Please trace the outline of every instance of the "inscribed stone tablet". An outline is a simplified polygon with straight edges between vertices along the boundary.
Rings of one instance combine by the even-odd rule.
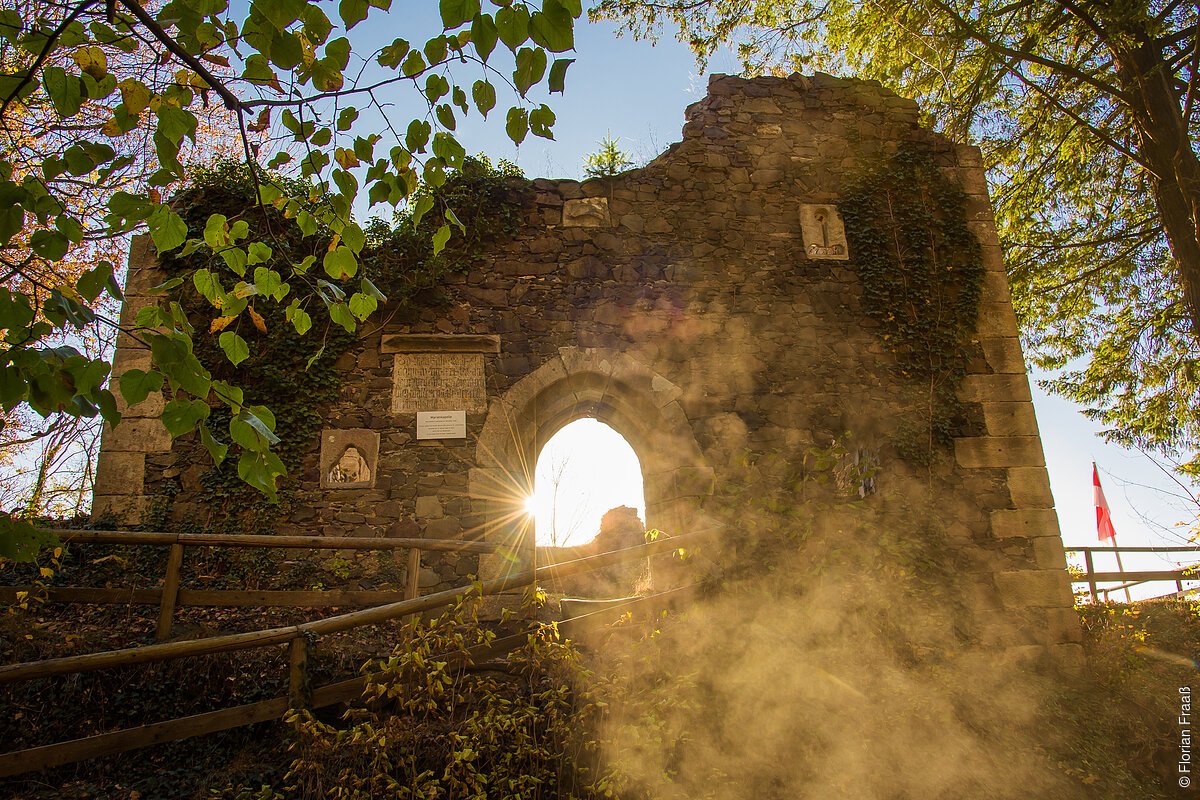
[[[445,409],[462,409],[469,413],[486,412],[487,402],[482,353],[403,353],[395,355],[393,371],[394,379],[392,413],[404,414]]]

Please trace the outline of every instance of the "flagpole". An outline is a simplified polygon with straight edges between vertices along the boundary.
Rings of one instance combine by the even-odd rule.
[[[1093,459],[1093,498],[1097,514],[1097,530],[1101,541],[1107,539],[1111,541],[1119,573],[1121,577],[1120,583],[1125,584],[1129,583],[1125,578],[1125,572],[1119,550],[1117,546],[1115,530],[1112,524],[1110,514],[1100,481],[1096,464]],[[1127,603],[1132,603],[1129,586],[1123,586]],[[1109,596],[1106,591],[1105,596]]]
[[[1125,584],[1129,583],[1124,578],[1125,571],[1123,566],[1119,549],[1118,550],[1114,532],[1114,534],[1111,539],[1118,569],[1122,576],[1121,582]],[[1128,585],[1123,587],[1128,605],[1132,603],[1131,597]]]

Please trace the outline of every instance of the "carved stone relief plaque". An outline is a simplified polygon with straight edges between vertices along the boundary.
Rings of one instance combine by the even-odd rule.
[[[367,429],[327,429],[322,432],[320,459],[320,478],[322,488],[337,489],[371,488],[375,485],[379,445],[379,432]]]
[[[829,204],[805,204],[800,206],[800,219],[805,252],[808,259],[841,260],[849,260],[849,254],[843,220],[835,205]]]
[[[484,356],[480,353],[398,353],[394,356],[392,412],[396,414],[411,414],[421,411],[461,410],[470,413],[481,413],[487,410],[487,396],[484,377]]]
[[[610,227],[611,223],[607,197],[597,197],[566,200],[563,206],[563,227]]]

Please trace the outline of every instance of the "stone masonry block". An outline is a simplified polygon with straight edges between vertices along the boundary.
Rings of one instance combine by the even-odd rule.
[[[437,519],[443,517],[443,508],[437,496],[417,496],[415,512],[417,517],[428,519]]]
[[[1059,536],[1045,536],[1033,540],[1033,550],[1036,563],[1039,569],[1067,569],[1067,564],[1064,546]]]
[[[145,464],[146,456],[145,452],[121,452],[102,449],[98,458],[94,491],[95,495],[140,495],[144,493]]]
[[[994,373],[1004,373],[1013,374],[1026,372],[1025,364],[1019,340],[1015,337],[989,337],[980,340],[980,344],[984,352],[987,363]]]
[[[985,270],[1002,274],[1006,272],[1006,268],[1001,247],[1000,247],[997,235],[994,230],[979,230],[970,221],[968,224],[976,234],[981,244],[981,257]]]
[[[123,420],[115,429],[106,424],[103,432],[102,449],[115,452],[138,452],[145,453],[168,452],[172,445],[172,438],[159,419],[150,418],[138,419]]]
[[[1003,270],[985,272],[983,278],[981,286],[981,303],[995,302],[1011,303],[1011,294],[1006,274]]]
[[[1001,539],[1015,537],[1033,538],[1059,535],[1057,515],[1053,509],[1027,509],[1025,510],[996,510],[991,512],[991,529],[993,537]]]
[[[113,368],[112,372],[114,376],[119,376],[132,369],[147,371],[152,367],[152,355],[150,349],[140,346],[133,347],[117,348],[114,353]]]
[[[604,197],[595,197],[566,200],[563,207],[563,227],[611,227],[608,199]]]
[[[1007,608],[1039,607],[1044,608],[1070,608],[1073,603],[1068,576],[1065,570],[1026,570],[1024,571],[1007,571],[995,573],[994,577],[1002,599]]]
[[[1011,497],[1016,508],[1050,508],[1054,506],[1054,502],[1046,470],[1041,467],[1014,467],[1007,470],[1007,480]]]
[[[1079,614],[1074,608],[1046,608],[1046,639],[1048,644],[1057,644],[1080,643],[1084,639]]]
[[[987,433],[992,436],[1037,436],[1039,432],[1032,402],[1021,401],[1019,402],[982,402]]]
[[[128,266],[124,289],[126,295],[144,295],[167,279],[166,273],[160,268],[150,236],[144,234],[131,237],[128,261]]]
[[[118,525],[140,525],[143,521],[146,508],[147,500],[144,496],[136,495],[96,495],[93,499],[91,512],[93,519],[111,516]]]
[[[1045,462],[1040,437],[1032,436],[1019,436],[1017,437],[969,437],[956,439],[954,443],[957,463],[964,468],[1030,467],[1044,467]]]
[[[958,398],[965,402],[1002,402],[1031,401],[1031,396],[1027,376],[1023,374],[994,374],[992,375],[968,375],[963,378],[958,391]]]
[[[1017,319],[1011,303],[1006,301],[994,302],[985,301],[980,303],[979,313],[976,332],[982,337],[1005,337],[1016,336],[1018,329]]]

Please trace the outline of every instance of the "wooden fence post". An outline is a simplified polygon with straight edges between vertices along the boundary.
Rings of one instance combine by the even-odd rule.
[[[302,634],[290,640],[289,647],[289,698],[290,708],[299,709],[308,707],[311,702],[311,688],[309,678],[308,661],[310,653],[309,639],[306,635]]]
[[[180,582],[180,574],[184,551],[184,545],[176,543],[170,546],[166,571],[160,604],[160,612],[156,635],[157,640],[164,640],[170,637],[172,628],[173,615],[175,610]]]
[[[405,600],[419,598],[420,592],[421,549],[413,547],[409,550],[406,574]],[[408,615],[405,619],[412,621],[418,619],[418,614]]]
[[[1090,549],[1084,549],[1085,561],[1091,598],[1093,603],[1097,603],[1098,601],[1096,582],[1093,577],[1095,571],[1094,568],[1092,552]]]
[[[409,550],[406,574],[406,580],[405,599],[416,599],[419,595],[419,588],[421,564],[421,550],[414,547]]]

